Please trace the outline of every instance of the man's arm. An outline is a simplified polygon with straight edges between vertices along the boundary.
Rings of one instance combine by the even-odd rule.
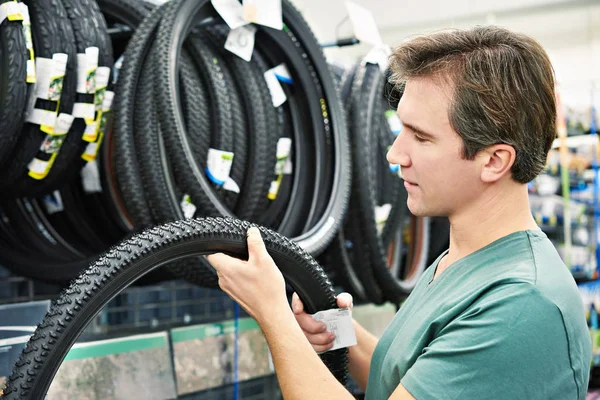
[[[379,339],[373,335],[354,320],[353,322],[357,340],[357,345],[349,347],[348,360],[349,358],[349,370],[350,374],[354,380],[363,391],[366,390],[371,360],[373,352]],[[315,321],[312,317],[304,311],[304,304],[294,292],[292,306],[296,320],[300,326],[304,334],[316,352],[326,351],[332,347],[334,342],[334,336],[325,331],[326,327],[322,322]],[[343,293],[338,295],[336,301],[339,308],[352,308],[352,296],[347,293]]]
[[[262,329],[272,354],[273,361],[280,388],[284,399],[350,399],[354,398],[332,374],[321,360],[308,341],[286,303],[280,310],[276,311],[268,318],[257,321]]]
[[[378,342],[378,338],[369,332],[357,322],[354,320],[354,326],[358,345],[349,347],[349,370],[350,374],[354,380],[363,391],[366,391],[366,388],[368,380],[371,359],[375,348]]]

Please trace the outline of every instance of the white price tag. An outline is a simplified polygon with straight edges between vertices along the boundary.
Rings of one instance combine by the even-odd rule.
[[[238,184],[230,177],[228,177],[223,185],[223,189],[226,190],[237,193],[240,193],[240,189]]]
[[[43,199],[44,205],[48,214],[53,214],[64,210],[64,205],[59,190],[52,192],[52,194],[44,196]]]
[[[92,143],[88,143],[85,150],[83,155],[87,158],[91,159],[93,160],[97,154],[98,150],[98,145],[97,141]]]
[[[384,228],[389,216],[391,209],[391,204],[383,204],[385,205],[377,206],[375,208],[375,215],[377,230],[379,235],[380,235]]]
[[[206,172],[210,180],[219,185],[223,185],[229,176],[235,153],[209,148]]]
[[[395,110],[388,110],[385,112],[385,116],[389,125],[390,129],[394,135],[398,135],[401,131],[403,127],[403,126]]]
[[[0,4],[0,25],[7,17],[9,21],[22,21],[23,19],[21,8],[17,2],[10,1]]]
[[[107,112],[111,110],[113,101],[115,94],[114,92],[110,91],[106,91],[104,95],[104,99],[102,107],[102,112]]]
[[[108,67],[98,67],[96,70],[96,90],[104,88],[106,88],[108,84],[110,75],[110,68]]]
[[[98,66],[99,49],[96,47],[87,47],[84,54],[81,53],[77,54],[77,92],[84,94],[91,94],[95,93],[96,87],[96,70]]]
[[[50,86],[50,80],[52,72],[53,66],[53,60],[48,58],[38,57],[37,56],[35,66],[36,64],[36,82],[34,86],[34,97],[37,98],[47,99],[48,94]]]
[[[345,5],[349,15],[349,17],[354,28],[355,37],[362,42],[366,42],[373,45],[378,45],[382,43],[382,41],[380,33],[371,11],[351,1],[346,1]]]
[[[252,25],[246,25],[231,30],[224,45],[225,49],[233,53],[248,62],[251,60],[253,51],[254,51],[256,27]]]
[[[49,162],[41,160],[34,158],[30,163],[27,168],[32,172],[36,173],[37,174],[44,174],[49,163]]]
[[[57,118],[54,127],[54,135],[60,136],[61,135],[66,135],[70,129],[74,120],[74,116],[64,113],[60,113]]]
[[[282,0],[243,0],[244,18],[247,21],[280,30],[283,30],[282,7]]]
[[[323,322],[327,327],[327,332],[333,332],[335,336],[333,347],[327,351],[330,351],[356,345],[357,343],[352,317],[351,309],[345,308],[343,309],[332,309],[318,312],[312,315],[314,320]]]
[[[278,194],[278,193],[280,186],[280,181],[276,180],[271,182],[269,190],[268,195],[267,197],[271,200],[275,200]]]
[[[93,120],[95,116],[95,105],[91,103],[75,103],[73,109],[73,117],[78,118]]]
[[[275,172],[276,176],[284,173],[285,166],[287,165],[287,160],[289,156],[291,148],[292,142],[291,138],[280,138],[278,141],[277,146]]]
[[[292,160],[289,156],[286,160],[286,162],[283,169],[283,174],[285,175],[289,175],[293,173],[293,165]]]
[[[284,63],[283,63],[272,69],[274,70],[275,75],[279,81],[289,84],[293,84],[293,81],[289,72],[289,71]]]
[[[219,14],[231,29],[234,30],[249,23],[249,22],[244,19],[244,9],[242,5],[238,0],[211,0],[212,5]]]
[[[98,193],[102,192],[102,188],[101,184],[99,171],[97,161],[91,161],[86,163],[84,167],[81,170],[81,175],[83,188],[86,193]]]
[[[38,109],[34,109],[29,113],[28,113],[26,121],[33,124],[40,125],[44,125],[52,127],[55,125],[56,119],[56,115],[54,111]]]
[[[264,72],[264,77],[266,81],[269,88],[272,99],[273,106],[278,107],[284,103],[288,99],[284,92],[279,81],[276,76],[273,68]]]
[[[193,218],[197,208],[196,207],[192,202],[190,196],[187,194],[185,194],[181,202],[181,208],[185,218]]]
[[[386,71],[389,65],[389,57],[391,53],[391,48],[386,45],[380,44],[373,47],[365,57],[364,61],[367,63],[374,64],[378,65],[382,72]]]

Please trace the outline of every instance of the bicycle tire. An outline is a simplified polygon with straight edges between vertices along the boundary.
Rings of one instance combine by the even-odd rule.
[[[210,200],[210,204],[205,208],[209,215],[232,216],[231,211],[226,208],[211,189],[206,178],[195,162],[186,136],[179,105],[178,80],[176,72],[183,40],[191,28],[195,17],[207,1],[185,1],[173,0],[169,5],[161,22],[161,28],[158,33],[156,45],[159,47],[157,69],[157,87],[166,96],[159,98],[161,118],[168,125],[165,143],[170,154],[177,154],[174,160],[174,171],[188,171],[184,177],[190,182],[185,185],[193,192],[193,197],[200,197],[203,191]],[[283,2],[283,15],[287,25],[300,33],[297,39],[298,45],[302,44],[305,57],[309,57],[315,63],[317,76],[321,79],[326,96],[322,104],[328,111],[327,122],[333,126],[335,152],[333,185],[326,209],[317,222],[306,232],[294,239],[311,253],[318,254],[329,244],[333,237],[347,206],[349,186],[350,162],[345,136],[345,127],[338,93],[323,54],[307,24],[291,4]],[[295,49],[288,49],[280,43],[289,43],[290,37],[285,33],[272,32],[266,29],[260,31],[271,36],[281,50],[290,58],[298,60],[294,65],[304,65],[303,56]],[[313,117],[319,116],[324,121],[322,107],[317,107],[319,112],[313,113]]]
[[[27,76],[27,61],[30,57],[27,49],[21,21],[13,21],[5,20],[0,25],[0,69],[2,73],[0,80],[0,164],[9,160],[24,122],[24,114],[27,102],[28,91]],[[12,0],[0,0],[0,4],[5,3]]]
[[[76,82],[76,55],[73,31],[70,23],[66,16],[66,11],[60,0],[44,0],[34,1],[28,0],[23,2],[28,6],[32,27],[32,37],[36,58],[41,57],[51,59],[55,53],[65,53],[68,57],[65,74],[63,81],[58,113],[71,114],[75,98]],[[1,179],[4,185],[11,185],[11,190],[15,195],[21,192],[23,187],[34,186],[25,192],[32,196],[39,194],[35,188],[37,181],[29,177],[28,165],[39,152],[42,157],[50,156],[41,152],[40,148],[47,135],[40,130],[40,125],[25,122],[10,160],[3,168],[5,172]],[[56,110],[57,102],[38,98],[35,102],[35,108],[52,111]]]
[[[136,279],[165,263],[191,256],[217,252],[224,252],[235,256],[247,258],[246,232],[251,223],[221,218],[207,218],[194,220],[183,220],[152,228],[125,241],[108,252],[92,265],[60,295],[29,340],[8,379],[4,396],[6,400],[43,398],[68,351],[97,313],[113,298]],[[299,295],[309,313],[336,307],[335,293],[326,275],[314,259],[295,243],[270,230],[260,227],[265,245],[286,279]],[[347,348],[321,354],[321,359],[340,382],[345,385],[347,377]]]

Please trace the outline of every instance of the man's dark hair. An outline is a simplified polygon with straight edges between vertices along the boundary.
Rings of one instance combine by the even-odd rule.
[[[556,108],[554,71],[547,54],[540,44],[528,36],[495,26],[481,26],[466,30],[449,30],[415,37],[396,48],[390,57],[391,82],[401,85],[411,78],[417,77],[436,76],[450,79],[453,87],[452,101],[449,112],[449,121],[464,142],[463,157],[472,160],[479,151],[491,145],[502,143],[512,145],[516,152],[516,159],[511,171],[513,179],[521,183],[526,183],[534,179],[543,169],[546,163],[546,158],[556,134]]]

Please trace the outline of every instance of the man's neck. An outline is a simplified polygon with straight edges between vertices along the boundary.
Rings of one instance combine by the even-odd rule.
[[[539,229],[531,214],[527,190],[526,186],[513,186],[507,189],[491,188],[480,197],[476,204],[472,204],[466,209],[449,217],[450,223],[450,242],[449,251],[440,264],[436,276],[451,264],[460,259],[480,249],[493,242],[514,232],[533,229]]]

